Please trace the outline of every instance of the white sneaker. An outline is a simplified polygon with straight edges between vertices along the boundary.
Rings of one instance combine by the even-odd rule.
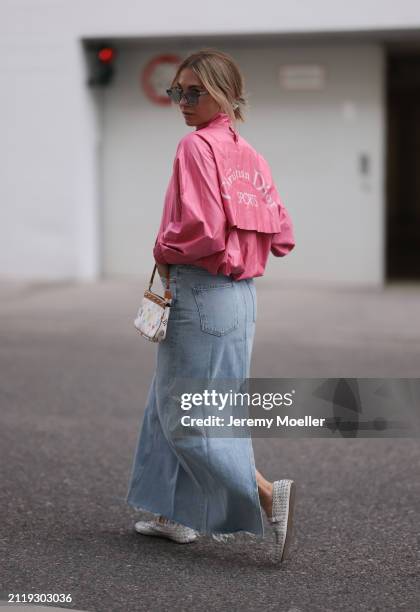
[[[138,521],[134,527],[137,532],[146,535],[165,537],[179,543],[188,543],[197,539],[198,533],[193,529],[175,522],[167,519],[163,522],[158,521],[158,519],[154,519],[149,521]]]
[[[293,526],[293,516],[295,500],[295,484],[293,480],[285,479],[284,480],[274,481],[273,486],[272,516],[268,518],[274,529],[276,541],[276,560],[283,562],[287,557],[292,538]]]

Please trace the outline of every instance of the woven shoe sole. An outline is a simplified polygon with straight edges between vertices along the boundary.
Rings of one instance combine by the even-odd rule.
[[[296,486],[293,480],[286,479],[273,482],[273,495],[272,516],[267,520],[272,524],[275,534],[275,559],[281,563],[288,558],[290,545],[293,537],[293,518],[295,502],[295,492]]]
[[[170,524],[161,523],[152,520],[150,521],[138,521],[134,526],[136,532],[146,535],[162,537],[169,539],[181,544],[193,542],[197,539],[198,535],[193,529],[182,525],[170,523]]]

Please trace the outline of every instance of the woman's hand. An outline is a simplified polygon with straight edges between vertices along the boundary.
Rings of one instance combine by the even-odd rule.
[[[157,269],[160,276],[166,278],[169,268],[168,264],[160,264],[156,262],[157,266]]]

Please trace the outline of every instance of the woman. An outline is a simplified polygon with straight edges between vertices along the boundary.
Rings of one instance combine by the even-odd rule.
[[[294,481],[287,479],[269,482],[255,467],[251,437],[209,436],[205,428],[197,428],[194,435],[179,435],[177,380],[245,380],[249,375],[257,311],[257,300],[253,277],[263,275],[268,255],[285,256],[295,245],[292,223],[273,183],[268,163],[236,132],[235,119],[243,120],[243,78],[234,60],[226,54],[212,49],[204,49],[187,57],[178,68],[167,95],[179,106],[187,125],[196,128],[181,139],[176,152],[171,180],[167,188],[163,213],[153,253],[163,285],[168,280],[173,299],[165,341],[158,344],[156,368],[149,391],[144,419],[136,450],[126,502],[137,509],[150,511],[157,516],[153,521],[139,521],[134,527],[142,534],[159,535],[184,543],[194,541],[201,532],[220,540],[239,531],[264,536],[262,508],[275,530],[277,555],[281,562],[286,557],[291,535],[295,488]]]

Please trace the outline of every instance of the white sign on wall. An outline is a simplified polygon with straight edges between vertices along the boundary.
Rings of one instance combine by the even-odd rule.
[[[320,90],[325,87],[326,75],[325,67],[320,65],[308,65],[299,64],[295,65],[285,65],[280,67],[279,76],[280,74],[280,82],[283,89],[292,90]]]

